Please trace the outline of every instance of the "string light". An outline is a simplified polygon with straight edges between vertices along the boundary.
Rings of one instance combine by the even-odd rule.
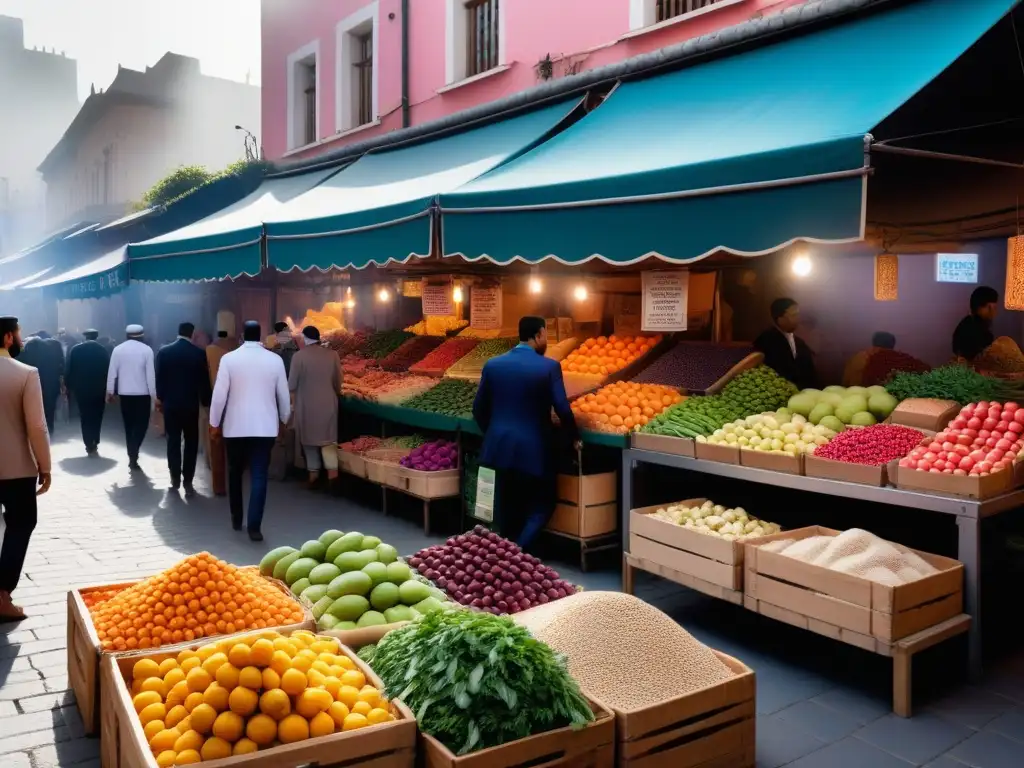
[[[390,299],[390,293],[386,287],[382,287],[379,291],[377,296],[380,302],[388,302]]]
[[[575,287],[573,292],[574,298],[578,301],[585,301],[588,297],[588,291],[585,285],[580,284]]]
[[[806,254],[800,254],[793,259],[791,267],[793,274],[800,278],[807,277],[812,271],[813,265],[810,257]]]
[[[530,293],[535,294],[540,294],[543,290],[543,285],[541,281],[538,277],[530,277],[528,287]]]
[[[456,284],[453,291],[453,302],[457,304],[463,302],[463,292],[461,286],[458,284]]]

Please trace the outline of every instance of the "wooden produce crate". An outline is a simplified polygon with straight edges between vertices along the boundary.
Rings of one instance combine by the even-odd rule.
[[[659,768],[664,765],[678,768],[753,768],[755,762],[756,684],[754,671],[740,661],[714,650],[715,655],[735,673],[734,678],[634,711],[612,710],[616,718],[616,765],[622,768]]]
[[[546,768],[612,768],[615,760],[615,722],[612,713],[597,702],[590,700],[597,719],[578,731],[567,727],[539,734],[461,756],[456,756],[443,744],[427,734],[420,734],[420,756],[424,768],[525,768],[531,766],[542,766]]]
[[[984,476],[978,475],[960,476],[902,468],[896,465],[892,474],[895,484],[898,488],[971,498],[981,500],[995,497],[1011,491],[1024,484],[1024,463],[1018,462],[1010,468]]]
[[[740,594],[743,588],[744,544],[740,541],[730,541],[698,532],[652,517],[658,509],[676,504],[672,503],[634,509],[630,511],[629,556],[691,576],[700,581]],[[700,498],[677,502],[689,507],[702,505],[707,499]]]
[[[951,420],[955,418],[961,409],[960,405],[954,401],[918,398],[911,398],[901,402],[892,413],[888,419],[889,423],[935,432],[942,431]]]
[[[741,461],[739,446],[713,444],[706,442],[695,441],[695,458],[700,459],[735,465],[740,465]]]
[[[681,438],[637,432],[633,432],[631,436],[631,447],[635,449],[646,450],[692,458],[696,457],[696,441],[690,438]]]
[[[333,630],[318,631],[318,634],[336,638],[347,647],[357,650],[366,645],[378,643],[389,632],[404,626],[410,622],[395,622],[397,623],[360,628],[352,630]]]
[[[74,692],[86,735],[93,735],[99,731],[100,689],[100,659],[102,646],[82,594],[120,588],[125,590],[138,582],[127,582],[110,585],[99,585],[69,590],[67,598],[68,619],[67,624],[67,663],[69,684]]]
[[[812,455],[804,456],[804,472],[806,476],[867,485],[878,487],[883,487],[889,484],[890,477],[894,477],[895,473],[896,461],[886,465],[867,465],[826,459]]]
[[[414,716],[401,701],[392,701],[393,710],[398,719],[356,731],[343,732],[214,761],[204,761],[202,765],[217,768],[233,766],[252,768],[281,768],[285,766],[318,766],[328,768],[332,766],[386,768],[414,768],[417,730]],[[158,768],[134,708],[130,691],[133,665],[142,658],[161,660],[168,657],[168,653],[146,651],[104,660],[103,673],[108,683],[105,689],[107,709],[115,712],[115,718],[109,722],[112,730],[103,733],[103,749],[111,755],[103,763],[103,768]],[[382,690],[384,686],[369,666],[359,659],[351,649],[343,645],[341,651],[351,658],[370,683]],[[190,643],[177,648],[197,648],[204,643]]]
[[[748,449],[740,449],[740,464],[743,466],[796,475],[804,475],[804,455],[792,456]]]
[[[365,476],[369,481],[382,485],[387,485],[389,477],[398,467],[398,462],[410,453],[410,449],[375,449],[366,452],[363,456],[366,470]]]
[[[390,487],[421,499],[434,499],[454,497],[460,495],[460,469],[454,469],[431,471],[422,471],[396,465],[389,467],[385,474],[385,484]]]
[[[346,473],[361,478],[366,478],[366,459],[360,454],[339,450],[338,452],[339,468]]]
[[[591,538],[616,532],[618,525],[618,478],[617,471],[597,474],[558,474],[557,479],[557,503],[547,528],[558,533],[580,538]]]
[[[873,650],[875,638],[889,644],[960,615],[963,609],[963,565],[958,561],[915,550],[911,550],[938,569],[937,573],[906,584],[889,586],[761,549],[765,543],[780,539],[798,540],[817,535],[835,536],[840,532],[817,525],[745,541],[744,596],[843,630],[850,636],[844,640]],[[859,636],[864,642],[857,644],[855,636]]]

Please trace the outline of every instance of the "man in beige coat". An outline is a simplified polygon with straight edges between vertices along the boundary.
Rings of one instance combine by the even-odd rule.
[[[4,457],[0,464],[0,500],[6,529],[0,554],[0,622],[20,621],[25,618],[24,612],[12,602],[11,595],[20,579],[31,535],[37,523],[37,496],[49,490],[51,465],[49,440],[38,371],[15,360],[22,348],[19,323],[15,317],[0,317],[0,441],[5,446]]]
[[[338,399],[343,382],[340,360],[333,350],[320,346],[320,334],[317,328],[308,326],[303,329],[303,348],[293,357],[289,374],[289,386],[293,400],[294,425],[297,443],[302,446],[310,487],[316,485],[321,468],[326,469],[329,482],[333,482],[338,477]]]

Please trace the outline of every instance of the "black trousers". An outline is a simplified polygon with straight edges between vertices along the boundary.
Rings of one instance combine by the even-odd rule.
[[[89,397],[75,396],[80,416],[82,436],[86,448],[94,448],[99,445],[102,424],[105,408],[105,399],[103,395]]]
[[[556,497],[554,476],[538,477],[514,470],[496,470],[495,522],[501,535],[516,542],[524,550],[529,549],[538,534],[546,525],[554,510]]]
[[[121,395],[119,398],[124,425],[128,456],[131,462],[137,461],[140,449],[145,437],[148,428],[151,412],[151,398],[147,395]]]
[[[187,409],[164,409],[164,419],[167,442],[167,455],[170,477],[175,484],[182,480],[186,486],[191,486],[196,471],[199,441],[199,411]],[[182,453],[182,439],[184,439],[184,457]]]
[[[0,480],[0,507],[2,507],[5,526],[2,549],[0,553],[0,592],[13,592],[19,583],[31,536],[37,522],[36,477]]]
[[[53,435],[55,427],[55,417],[57,402],[61,393],[59,389],[46,388],[42,390],[44,414],[48,429],[51,436]]]

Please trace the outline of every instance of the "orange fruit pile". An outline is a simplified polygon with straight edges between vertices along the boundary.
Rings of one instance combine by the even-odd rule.
[[[172,655],[154,656],[137,661],[132,668],[131,692],[133,705],[158,766],[162,768],[219,759],[345,731],[354,730],[396,720],[387,701],[335,639],[302,630],[286,637],[273,631],[226,639]]]
[[[623,434],[646,425],[648,421],[668,407],[685,399],[676,389],[663,385],[628,382],[616,382],[607,385],[596,391],[582,396],[573,402],[571,407],[580,426],[589,429]]]
[[[306,616],[300,604],[264,579],[254,570],[237,568],[204,552],[187,558],[172,568],[129,587],[89,610],[103,648],[106,652],[153,648],[213,636],[302,622]]]
[[[584,341],[580,346],[560,362],[564,372],[588,375],[605,376],[617,372],[640,357],[661,341],[662,336],[613,336],[606,337],[602,336]]]
[[[80,592],[80,595],[86,607],[90,609],[109,600],[126,589],[124,586],[118,586],[120,587],[92,589],[87,592]]]

